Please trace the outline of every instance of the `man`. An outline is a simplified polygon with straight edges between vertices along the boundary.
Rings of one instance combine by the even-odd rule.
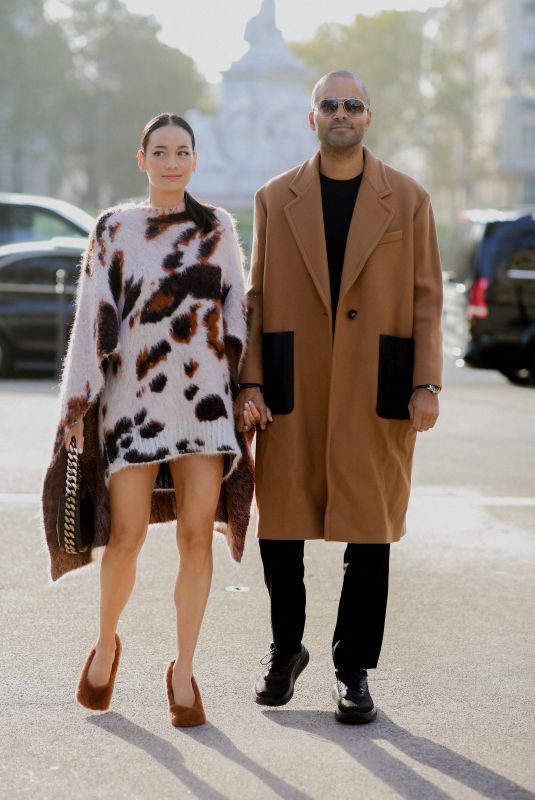
[[[270,595],[273,638],[266,673],[257,679],[254,690],[257,703],[282,706],[292,698],[295,681],[310,659],[302,640],[305,620],[304,540],[346,541],[343,584],[332,645],[335,673],[335,717],[339,722],[356,723],[372,721],[377,713],[368,689],[367,670],[377,666],[382,641],[387,600],[390,544],[404,535],[415,435],[436,424],[441,377],[441,321],[442,278],[430,197],[417,182],[381,162],[361,143],[372,121],[369,96],[363,81],[348,71],[336,71],[321,78],[314,88],[309,122],[319,141],[319,151],[310,161],[266,183],[255,197],[255,227],[248,305],[250,336],[236,403],[237,422],[244,431],[256,426],[256,492],[259,514],[259,537],[266,584]]]

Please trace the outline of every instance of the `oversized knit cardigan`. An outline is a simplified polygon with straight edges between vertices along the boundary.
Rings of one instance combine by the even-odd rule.
[[[109,509],[107,491],[110,474],[127,466],[162,462],[196,453],[225,455],[224,479],[216,517],[234,558],[241,559],[253,488],[252,460],[246,440],[234,430],[229,352],[240,362],[246,345],[246,323],[241,252],[232,218],[224,209],[215,209],[216,226],[206,235],[183,210],[157,209],[146,204],[129,204],[110,209],[100,215],[81,263],[75,319],[64,366],[60,395],[61,412],[52,458],[43,486],[43,523],[50,556],[51,579],[91,561],[91,552],[70,556],[58,549],[55,527],[59,497],[65,474],[64,438],[74,424],[84,418],[84,450],[81,466],[96,508],[94,547],[106,544],[109,536]],[[152,498],[151,523],[175,519],[174,492],[158,490],[158,483]]]

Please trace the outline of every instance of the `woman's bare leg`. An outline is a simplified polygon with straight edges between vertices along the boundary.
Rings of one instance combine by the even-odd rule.
[[[212,550],[213,526],[221,485],[223,470],[223,456],[190,455],[171,462],[170,466],[175,487],[177,510],[177,542],[180,560],[174,595],[177,617],[177,653],[172,682],[175,703],[185,706],[193,706],[194,696],[191,681],[194,654],[210,589],[212,574]]]
[[[100,630],[95,653],[88,675],[88,681],[95,686],[105,685],[108,681],[115,653],[115,633],[120,616],[130,596],[135,582],[137,558],[146,536],[150,513],[151,496],[158,469],[158,464],[124,468],[111,476],[109,489],[111,522],[110,538],[102,559],[100,577]]]

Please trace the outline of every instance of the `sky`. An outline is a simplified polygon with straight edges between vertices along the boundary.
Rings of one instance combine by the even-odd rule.
[[[247,51],[248,45],[243,38],[244,30],[249,19],[257,14],[262,0],[149,0],[124,0],[131,12],[154,15],[162,27],[160,38],[164,43],[176,47],[193,58],[199,70],[209,82],[221,81],[221,71],[227,69]],[[371,15],[385,9],[408,10],[412,9],[421,10],[444,5],[447,0],[275,0],[277,25],[287,41],[303,41],[311,38],[322,23],[350,23],[358,13]]]

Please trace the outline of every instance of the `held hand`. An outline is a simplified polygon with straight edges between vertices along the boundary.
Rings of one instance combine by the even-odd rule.
[[[413,393],[408,407],[413,430],[419,432],[426,431],[433,428],[439,415],[439,405],[438,396],[434,395],[425,388],[418,388]]]
[[[261,389],[257,387],[251,387],[240,391],[237,396],[235,405],[236,413],[236,422],[238,431],[246,432],[260,425],[262,431],[266,429],[268,422],[272,422],[273,418],[270,409],[266,406]]]
[[[70,444],[72,438],[75,438],[78,453],[82,453],[84,444],[84,424],[82,419],[72,427],[65,438],[65,448],[68,452]]]

